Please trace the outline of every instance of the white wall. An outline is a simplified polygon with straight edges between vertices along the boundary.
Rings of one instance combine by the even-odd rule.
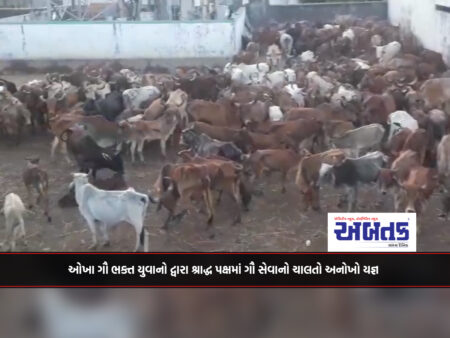
[[[33,60],[84,59],[131,59],[154,58],[160,59],[185,58],[228,58],[235,54],[240,47],[241,41],[237,34],[242,31],[245,18],[239,16],[233,21],[187,22],[174,21],[145,23],[133,22],[107,22],[97,23],[83,22],[75,23],[63,22],[41,23],[0,23],[0,60],[25,59]]]
[[[390,20],[392,24],[401,26],[402,30],[409,31],[416,35],[425,48],[433,50],[442,53],[447,64],[450,64],[450,13],[446,13],[435,9],[435,5],[443,5],[450,6],[450,0],[388,0],[388,11]]]

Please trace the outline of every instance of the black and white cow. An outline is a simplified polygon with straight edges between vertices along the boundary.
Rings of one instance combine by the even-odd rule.
[[[387,157],[382,153],[377,151],[358,158],[347,158],[342,162],[334,166],[325,163],[321,164],[319,184],[322,185],[329,183],[333,184],[337,188],[344,187],[346,190],[346,198],[348,195],[348,212],[352,212],[356,206],[358,188],[360,185],[374,183],[377,181],[380,171],[387,162]],[[346,200],[341,198],[339,206]]]

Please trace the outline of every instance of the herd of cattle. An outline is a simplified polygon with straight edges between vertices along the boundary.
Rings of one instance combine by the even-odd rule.
[[[390,211],[423,213],[427,201],[433,193],[442,193],[442,217],[447,217],[450,207],[450,76],[441,54],[421,48],[413,37],[401,34],[397,28],[374,18],[361,19],[343,17],[325,25],[304,21],[282,25],[274,24],[254,32],[252,41],[245,41],[244,48],[226,67],[178,67],[174,73],[159,67],[148,67],[142,72],[124,68],[117,62],[87,65],[67,73],[48,73],[45,80],[34,80],[17,88],[14,83],[2,79],[0,90],[0,126],[5,138],[19,144],[27,125],[33,134],[50,130],[54,137],[51,147],[51,159],[55,158],[58,147],[69,164],[74,159],[81,173],[74,174],[71,191],[59,201],[59,207],[77,204],[92,233],[94,248],[97,244],[97,226],[103,234],[104,245],[108,243],[108,227],[123,221],[132,224],[136,231],[136,251],[142,245],[145,232],[144,218],[150,201],[169,212],[164,228],[179,223],[188,211],[206,212],[208,225],[213,225],[215,209],[224,193],[230,196],[236,210],[233,223],[241,222],[241,209],[248,210],[253,196],[261,196],[265,192],[254,183],[264,180],[264,173],[280,172],[282,193],[291,171],[296,170],[295,183],[301,195],[298,205],[302,210],[321,210],[319,194],[322,187],[329,185],[346,190],[338,204],[349,212],[357,211],[358,189],[366,185],[378,185],[380,210]],[[133,163],[137,154],[144,163],[144,145],[157,140],[166,160],[150,195],[137,192],[127,185],[122,157],[129,151]],[[48,208],[48,176],[36,157],[29,160],[23,179],[29,192],[30,207],[33,187],[39,194],[38,202],[43,203],[46,216],[51,221]],[[18,196],[13,194],[6,196],[4,210],[13,247],[16,236],[25,233],[22,216],[26,209]],[[394,211],[382,206],[385,194],[391,194],[395,201]],[[20,225],[13,230],[16,220]]]

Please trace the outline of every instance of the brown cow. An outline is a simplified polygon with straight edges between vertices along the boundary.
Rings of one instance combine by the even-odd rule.
[[[243,166],[227,159],[211,158],[206,158],[192,155],[190,151],[183,151],[177,154],[187,163],[197,163],[207,165],[208,175],[211,180],[211,189],[219,191],[218,203],[219,203],[223,192],[227,193],[232,199],[236,207],[236,216],[233,221],[233,225],[241,222],[241,213],[239,201],[241,197],[241,189],[244,185],[241,185],[241,177]],[[248,210],[248,204],[243,206]],[[243,197],[242,201],[247,201]]]
[[[396,111],[396,104],[394,99],[391,94],[386,93],[382,95],[371,95],[367,97],[363,104],[364,108],[362,115],[362,124],[371,124],[376,123],[384,125],[387,123],[389,114],[390,114]]]
[[[53,220],[52,219],[49,213],[49,203],[48,188],[49,186],[48,175],[46,171],[40,168],[39,163],[39,158],[34,158],[32,159],[27,159],[27,167],[23,173],[23,179],[25,186],[27,190],[28,204],[29,209],[32,209],[34,205],[32,198],[33,196],[32,190],[35,189],[38,194],[36,204],[38,205],[43,202],[44,215],[46,216],[49,223]]]
[[[149,107],[145,110],[143,116],[143,120],[145,120],[150,121],[155,120],[162,116],[163,113],[167,106],[166,102],[161,98],[159,98],[152,102]]]
[[[417,152],[419,155],[419,163],[424,164],[426,154],[428,146],[428,137],[427,132],[423,129],[417,129],[409,135],[406,139],[402,151],[411,150]]]
[[[239,108],[240,117],[243,124],[247,125],[251,123],[260,123],[269,120],[269,102],[255,101],[257,102],[251,102],[247,104],[236,104]]]
[[[392,164],[390,170],[380,172],[379,183],[379,187],[383,195],[387,194],[389,190],[394,198],[394,208],[395,212],[400,212],[400,210],[404,209],[404,192],[399,185],[407,179],[411,170],[412,169],[420,166],[420,159],[418,153],[410,150],[405,151],[401,152],[397,159]],[[379,206],[383,206],[383,202],[380,201]]]
[[[311,147],[317,146],[319,147],[323,147],[325,142],[324,137],[323,123],[321,121],[300,119],[295,121],[284,122],[272,125],[269,130],[269,134],[272,133],[278,137],[278,139],[288,146],[292,147],[293,149],[297,149],[303,141],[313,141]]]
[[[208,213],[208,219],[207,221],[208,227],[212,225],[214,217],[214,207],[211,190],[211,179],[210,179],[207,165],[196,163],[181,163],[176,165],[168,164],[163,167],[159,176],[155,184],[156,192],[160,195],[160,200],[158,210],[163,206],[169,211],[169,215],[163,227],[166,230],[171,222],[175,221],[179,222],[188,209],[184,209],[181,213],[176,214],[176,208],[179,201],[183,205],[187,205],[190,210],[193,206],[190,199],[200,195],[203,199]]]
[[[189,103],[187,109],[188,113],[195,121],[204,122],[217,126],[236,128],[240,128],[242,125],[237,108],[234,103],[227,99],[219,99],[216,103],[202,100],[194,100]]]
[[[179,122],[177,115],[177,110],[170,108],[165,111],[162,117],[154,121],[148,121],[142,120],[131,123],[127,121],[121,121],[119,125],[121,133],[121,139],[131,143],[131,152],[132,162],[135,163],[135,154],[136,146],[142,163],[144,161],[143,151],[145,143],[156,140],[160,141],[161,154],[165,157],[167,156],[166,148],[167,142],[174,134]]]
[[[341,150],[337,149],[333,149],[325,152],[313,155],[306,151],[302,151],[301,154],[302,158],[298,167],[296,178],[295,182],[303,196],[304,208],[306,212],[311,206],[313,210],[320,211],[319,185],[319,178],[321,165],[324,163],[332,165],[335,165],[343,162],[346,157],[345,153]]]
[[[438,181],[438,174],[437,170],[420,166],[412,169],[409,174],[408,179],[400,184],[405,193],[403,203],[407,207],[402,211],[410,213],[416,213],[419,215],[423,213],[425,209],[425,204],[429,199],[439,184]],[[419,225],[418,223],[417,231],[419,232]]]
[[[286,146],[278,135],[273,133],[265,134],[256,132],[252,132],[246,129],[244,129],[240,132],[244,141],[248,141],[250,146],[251,151],[269,149],[281,149],[286,148]]]
[[[287,176],[290,170],[298,166],[298,164],[301,158],[299,154],[292,150],[288,149],[267,149],[265,150],[259,150],[248,156],[244,163],[244,164],[251,172],[251,181],[260,178],[263,172],[266,171],[272,172],[276,171],[281,173],[281,184],[282,188],[281,192],[285,194],[286,190],[285,185]]]

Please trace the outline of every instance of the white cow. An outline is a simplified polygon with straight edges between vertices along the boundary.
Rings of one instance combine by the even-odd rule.
[[[143,109],[142,104],[147,103],[147,108],[151,102],[160,97],[161,93],[157,87],[153,86],[146,86],[139,88],[133,88],[125,90],[122,94],[124,102],[125,108],[130,110],[134,110]]]
[[[93,83],[85,84],[84,87],[85,95],[87,99],[96,100],[97,98],[104,99],[105,99],[107,95],[112,92],[111,91],[110,84],[105,81],[101,80],[100,83],[96,83],[92,84]]]
[[[383,46],[376,46],[376,57],[377,57],[380,64],[385,65],[386,65],[391,61],[401,52],[402,46],[399,42],[395,41]]]
[[[286,92],[290,94],[290,95],[294,100],[297,103],[298,107],[305,107],[305,98],[306,94],[303,90],[303,89],[298,87],[297,84],[289,84],[283,88]]]
[[[270,73],[265,76],[265,79],[264,84],[270,88],[281,88],[285,86],[287,84],[291,84],[296,82],[296,74],[294,70],[292,69],[286,69],[282,71],[277,71]]]
[[[269,109],[269,118],[271,122],[277,122],[283,120],[284,115],[279,106],[271,106]]]
[[[261,63],[249,65],[243,64],[236,65],[229,63],[224,67],[224,74],[230,74],[231,78],[233,84],[240,85],[258,85],[262,83],[266,74],[270,71],[270,66],[266,63]]]
[[[407,128],[413,131],[417,130],[419,127],[417,120],[415,119],[409,114],[405,111],[395,111],[389,115],[387,123],[390,127],[388,139],[388,143],[396,133],[402,129]]]
[[[333,91],[335,86],[331,83],[327,81],[316,72],[312,71],[307,74],[308,86],[311,87],[317,87],[319,90],[320,95],[324,96],[325,97],[331,97]]]
[[[14,193],[9,193],[5,198],[4,205],[2,211],[4,213],[6,226],[6,240],[9,241],[10,248],[13,252],[15,250],[15,246],[16,240],[20,237],[25,237],[26,234],[25,229],[23,216],[27,211],[21,199],[18,195]]]
[[[335,148],[349,148],[355,150],[355,156],[360,156],[360,152],[363,150],[378,150],[385,133],[385,128],[380,124],[371,124],[348,131],[339,137],[333,138],[330,140]]]
[[[345,38],[350,39],[348,40],[353,41],[355,38],[355,34],[353,30],[353,29],[350,28],[348,29],[342,33],[342,37]]]
[[[99,225],[103,233],[105,246],[109,244],[109,237],[106,229],[125,221],[134,227],[136,234],[136,239],[135,252],[143,244],[141,240],[144,234],[144,220],[147,210],[150,198],[149,196],[137,192],[132,188],[122,191],[110,191],[100,190],[88,182],[88,174],[80,173],[74,173],[71,188],[75,186],[75,197],[81,214],[85,219],[92,234],[92,244],[90,249],[97,247],[97,235],[96,226]]]
[[[303,62],[307,63],[308,62],[315,62],[316,60],[315,55],[313,51],[308,50],[308,51],[303,52],[300,56],[300,60]]]
[[[362,99],[361,93],[353,88],[351,85],[345,84],[339,86],[337,91],[335,92],[331,98],[331,104],[336,107],[345,107],[346,104],[350,102],[360,102]]]

